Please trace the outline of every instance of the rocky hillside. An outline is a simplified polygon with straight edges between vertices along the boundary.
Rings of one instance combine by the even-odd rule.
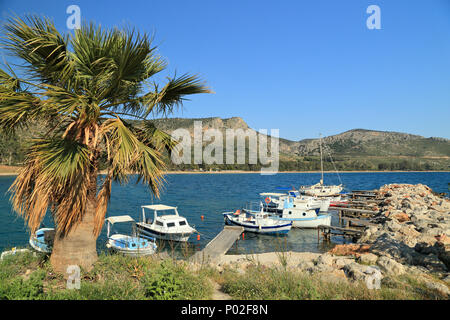
[[[343,133],[323,138],[325,170],[450,170],[450,140],[442,138],[426,138],[421,136],[403,133],[378,131],[361,129],[353,129]],[[280,138],[279,148],[280,154],[280,171],[297,171],[320,170],[319,145],[319,139],[306,139],[295,141]],[[179,128],[185,128],[193,135],[195,121],[201,121],[203,131],[211,128],[218,129],[225,133],[226,129],[238,129],[254,131],[241,117],[235,117],[224,119],[216,117],[209,118],[173,118],[152,120],[158,128],[170,133]],[[23,161],[24,147],[31,132],[23,132],[13,139],[9,139],[0,136],[0,164],[19,164]],[[238,165],[228,166],[206,166],[202,169],[225,169],[259,170],[259,166]],[[183,170],[198,169],[202,166],[193,165],[181,168],[170,168]],[[39,133],[39,125],[32,132],[34,136]],[[333,163],[329,161],[332,158],[328,155],[332,155]]]
[[[354,155],[377,156],[411,156],[434,157],[450,157],[450,140],[442,138],[426,138],[421,136],[404,133],[379,131],[360,129],[353,129],[337,135],[330,136],[323,138],[323,144],[330,149],[332,154],[339,155]],[[305,156],[319,154],[319,139],[306,139],[298,142],[298,154]]]
[[[211,118],[179,118],[157,119],[153,120],[156,127],[167,132],[171,132],[179,128],[183,128],[187,129],[191,132],[193,132],[194,126],[194,121],[201,121],[203,130],[211,128],[222,130],[231,129],[250,129],[246,123],[243,119],[239,117],[235,117],[224,119],[217,117],[213,117]]]

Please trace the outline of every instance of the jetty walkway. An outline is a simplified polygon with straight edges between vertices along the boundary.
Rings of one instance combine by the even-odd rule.
[[[231,248],[234,243],[240,236],[244,229],[243,227],[235,226],[224,226],[224,229],[213,239],[206,245],[204,249],[196,253],[190,258],[190,262],[199,263],[207,263],[216,261],[219,257],[223,255]]]

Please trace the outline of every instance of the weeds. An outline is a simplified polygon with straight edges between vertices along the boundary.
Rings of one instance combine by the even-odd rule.
[[[184,261],[169,259],[160,260],[155,257],[130,258],[119,255],[101,254],[93,270],[87,273],[81,272],[81,288],[70,290],[66,288],[66,280],[60,275],[55,274],[45,256],[23,253],[5,258],[0,264],[0,299],[104,299],[111,300],[118,299],[125,300],[156,299],[210,299],[213,291],[212,282],[218,282],[225,293],[236,299],[270,300],[287,299],[299,300],[334,299],[352,300],[393,299],[449,299],[434,290],[428,288],[421,279],[408,275],[383,278],[380,290],[370,290],[362,283],[344,281],[340,282],[327,282],[317,275],[312,275],[288,268],[268,267],[253,259],[245,270],[237,267],[226,266],[220,271],[206,265],[196,270]],[[286,252],[279,255],[281,266],[286,260]]]

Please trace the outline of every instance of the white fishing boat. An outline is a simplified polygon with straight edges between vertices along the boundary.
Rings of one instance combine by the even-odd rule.
[[[292,226],[298,228],[316,228],[320,225],[331,225],[331,213],[320,213],[320,208],[314,209],[305,210],[298,208],[290,207],[292,208],[284,208],[281,213],[276,214],[277,218],[281,221],[288,221],[292,222]]]
[[[303,194],[311,196],[320,197],[340,196],[338,195],[343,189],[342,184],[338,185],[324,185],[323,159],[322,144],[322,138],[320,134],[319,147],[320,151],[321,167],[321,178],[319,183],[309,186],[300,186],[299,190]]]
[[[46,253],[51,253],[53,245],[53,243],[55,235],[55,229],[53,228],[40,228],[42,229],[38,229],[35,233],[30,236],[29,243],[31,247],[35,250],[39,252]]]
[[[197,231],[188,224],[186,218],[180,216],[176,207],[169,206],[161,204],[154,205],[146,205],[142,206],[142,221],[135,224],[140,235],[144,237],[152,237],[163,240],[169,240],[173,241],[186,242],[191,235]],[[153,220],[147,219],[145,209],[153,211]],[[167,213],[162,216],[161,213]]]
[[[288,233],[292,226],[292,222],[281,221],[281,220],[271,217],[266,211],[265,213],[261,207],[261,211],[239,210],[235,212],[227,212],[223,213],[224,217],[225,223],[229,225],[233,225],[242,226],[245,231],[249,232],[265,234],[284,234]]]
[[[148,238],[143,238],[136,235],[127,235],[118,233],[110,234],[115,223],[127,223],[131,222],[134,227],[136,223],[133,218],[127,215],[117,216],[110,217],[106,219],[107,225],[107,240],[106,247],[111,250],[125,255],[134,257],[150,255],[156,253],[157,246],[154,239]]]
[[[298,201],[296,199],[286,195],[284,196],[274,193],[263,193],[259,195],[266,197],[265,202],[260,204],[264,211],[265,211],[276,217],[282,221],[290,221],[293,223],[292,227],[303,228],[315,228],[321,225],[331,225],[331,215],[327,211],[321,212],[321,208],[327,210],[330,205],[330,199],[319,199],[315,202],[315,198],[309,197],[306,198],[304,203]]]
[[[329,208],[331,200],[327,198],[321,198],[309,196],[301,195],[298,191],[294,190],[295,191],[290,191],[286,194],[280,193],[260,193],[260,195],[264,200],[264,210],[268,212],[281,212],[284,208],[288,207],[292,207],[304,210],[314,210],[318,208],[320,212],[327,212]]]

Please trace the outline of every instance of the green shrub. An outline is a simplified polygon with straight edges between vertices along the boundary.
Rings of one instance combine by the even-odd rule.
[[[145,295],[148,299],[163,300],[188,299],[205,299],[209,297],[211,293],[211,286],[207,280],[200,274],[190,272],[185,264],[175,262],[171,260],[165,260],[143,277],[142,281],[144,289]]]
[[[42,270],[38,270],[30,274],[28,279],[24,279],[22,276],[15,277],[10,280],[8,279],[2,279],[0,282],[0,300],[16,300],[41,299],[44,293],[43,287],[43,281],[45,277],[46,273]]]

